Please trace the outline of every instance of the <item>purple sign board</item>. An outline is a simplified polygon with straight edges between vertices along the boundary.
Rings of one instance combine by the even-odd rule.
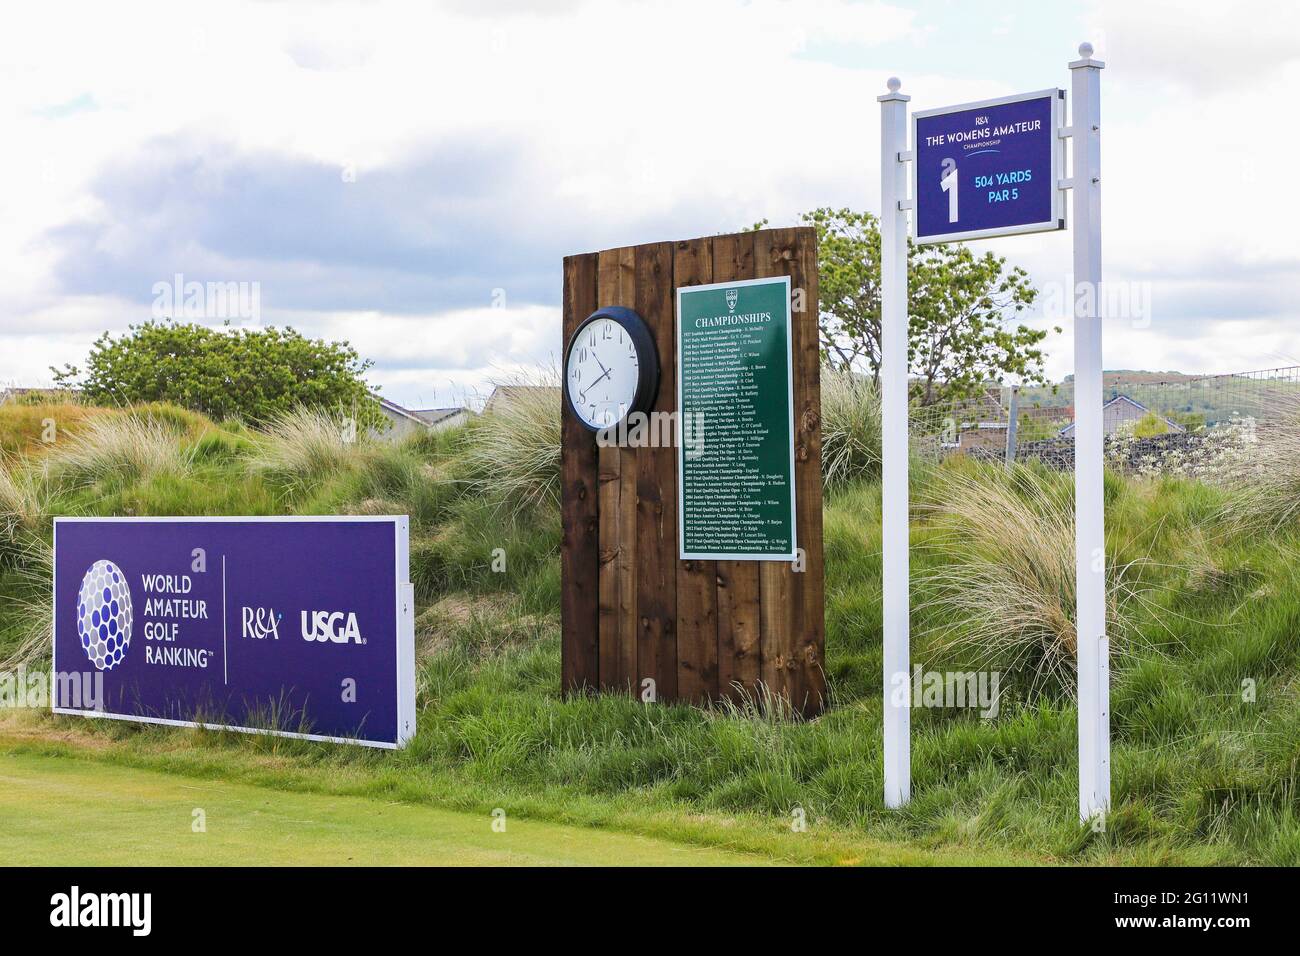
[[[55,706],[55,712],[179,725],[222,728],[390,748],[402,746],[415,733],[414,604],[409,578],[408,518],[370,516],[305,518],[60,518],[55,521],[53,670],[57,674],[85,673],[103,685],[86,706]]]
[[[1053,89],[1021,95],[913,113],[914,177],[913,237],[918,243],[945,242],[1066,228],[1061,188],[1063,146],[1058,134],[1064,91]]]

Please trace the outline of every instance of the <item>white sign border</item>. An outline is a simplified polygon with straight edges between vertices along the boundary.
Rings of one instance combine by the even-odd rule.
[[[912,112],[911,117],[911,136],[913,160],[910,164],[911,194],[913,198],[909,227],[909,233],[914,245],[925,245],[1031,233],[1064,231],[1067,227],[1064,193],[1060,186],[1064,171],[1064,142],[1061,137],[1062,121],[1065,91],[1060,88],[1048,88],[1043,90]],[[940,234],[923,237],[918,236],[919,222],[918,156],[919,152],[918,120],[925,118],[1040,99],[1046,97],[1051,99],[1051,130],[1052,140],[1050,177],[1052,201],[1052,218],[1044,222]]]
[[[795,438],[792,346],[794,317],[791,301],[791,276],[773,276],[758,278],[676,287],[675,343],[676,406],[677,410],[676,431],[678,552],[680,560],[766,561],[792,562],[798,559],[797,490],[795,463]],[[710,553],[706,552],[688,553],[685,549],[684,506],[684,459],[683,426],[684,422],[681,323],[683,294],[777,283],[784,284],[787,373],[787,408],[789,415],[789,463],[791,538],[791,551],[783,554]]]
[[[402,748],[415,736],[416,722],[414,638],[414,598],[409,569],[409,516],[297,515],[293,516],[157,516],[55,517],[53,521],[53,569],[51,585],[52,610],[51,627],[51,674],[57,674],[58,571],[57,550],[59,524],[121,522],[148,523],[358,523],[392,523],[394,532],[395,552],[396,618],[397,742],[325,735],[143,716],[55,706],[51,697],[51,712],[64,715],[264,735],[394,750]]]

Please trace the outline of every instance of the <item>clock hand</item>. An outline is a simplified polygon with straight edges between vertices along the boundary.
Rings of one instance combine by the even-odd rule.
[[[580,394],[580,399],[584,402],[588,390],[593,387],[610,374],[610,370],[605,370],[603,374],[587,386]]]

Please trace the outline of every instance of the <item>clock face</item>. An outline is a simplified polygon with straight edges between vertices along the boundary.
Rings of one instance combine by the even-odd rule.
[[[602,315],[585,325],[571,343],[565,367],[565,386],[573,409],[589,428],[598,429],[615,425],[632,409],[641,375],[641,358],[629,332],[619,323]]]

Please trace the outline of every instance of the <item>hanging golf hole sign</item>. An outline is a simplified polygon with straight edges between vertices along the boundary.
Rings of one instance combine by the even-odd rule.
[[[907,97],[894,77],[881,97],[881,325],[883,626],[884,687],[884,799],[887,806],[898,807],[910,800],[910,695],[889,692],[910,680],[908,470],[908,344],[907,244],[909,223],[917,244],[1006,236],[1066,228],[1064,191],[1072,191],[1075,373],[1075,489],[1079,784],[1079,817],[1103,821],[1110,804],[1109,646],[1106,634],[1101,330],[1100,123],[1100,72],[1104,65],[1086,42],[1079,47],[1080,59],[1071,62],[1071,125],[1063,125],[1065,91],[1053,89],[914,113],[911,150],[908,145]],[[1065,142],[1072,149],[1072,176],[1064,177]],[[908,164],[912,166],[912,198],[907,198]]]

